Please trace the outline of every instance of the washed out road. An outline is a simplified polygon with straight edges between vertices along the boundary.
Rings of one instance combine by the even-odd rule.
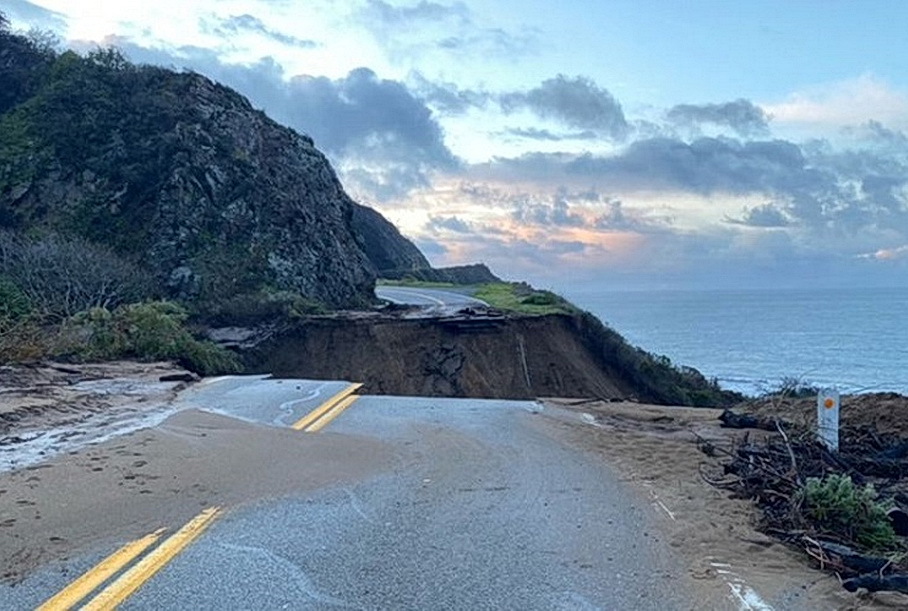
[[[65,537],[67,517],[106,525],[116,536],[86,537],[62,559],[40,564],[16,584],[0,584],[0,609],[35,609],[124,545],[164,528],[168,531],[117,573],[130,569],[150,554],[163,558],[162,566],[132,570],[123,600],[103,593],[116,574],[77,603],[100,609],[112,599],[123,609],[670,609],[723,608],[706,602],[657,534],[659,516],[647,501],[618,481],[598,455],[566,444],[555,432],[563,419],[577,417],[530,402],[354,396],[350,384],[230,377],[199,386],[184,397],[184,411],[151,431],[104,442],[131,449],[125,442],[139,438],[151,448],[164,443],[160,461],[185,450],[186,455],[146,486],[148,493],[116,497],[116,509],[99,519],[80,509],[84,504],[104,512],[103,486],[92,494],[90,473],[79,487],[90,501],[73,494],[62,502],[34,487],[30,496],[57,537]],[[177,510],[179,491],[160,508],[160,523],[138,511],[130,520],[134,506],[158,499],[154,482],[185,477],[189,471],[209,493],[193,498],[196,509]],[[48,532],[13,526],[3,534],[20,533],[20,539],[0,545],[26,548]],[[230,463],[232,452],[243,459],[228,468],[236,477],[216,476],[197,464],[202,459]],[[243,483],[255,492],[227,494],[228,480]],[[57,470],[79,456],[67,455],[51,461]],[[12,494],[17,483],[0,480]],[[105,452],[103,443],[90,452]]]

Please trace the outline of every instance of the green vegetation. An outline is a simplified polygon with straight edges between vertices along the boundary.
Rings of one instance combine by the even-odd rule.
[[[722,407],[744,400],[743,395],[732,391],[723,390],[715,379],[709,380],[694,368],[674,365],[669,358],[652,354],[630,344],[617,332],[606,325],[590,312],[580,312],[573,320],[578,332],[591,352],[599,358],[602,367],[614,371],[636,389],[640,400],[670,405],[688,405],[700,407]]]
[[[58,350],[76,360],[107,360],[128,358],[142,360],[174,360],[184,367],[203,375],[238,372],[241,368],[236,356],[212,343],[195,339],[185,326],[188,315],[183,307],[173,302],[155,301],[121,306],[111,311],[105,308],[93,308],[72,317],[64,323],[60,336]]]
[[[322,304],[293,292],[262,289],[255,292],[239,294],[219,301],[211,301],[198,304],[196,311],[211,325],[250,325],[265,321],[298,319],[307,316],[314,316],[327,314],[329,310]]]
[[[476,298],[484,301],[497,308],[531,315],[564,314],[576,313],[577,309],[565,299],[550,291],[544,290],[538,290],[525,283],[493,283],[480,286],[474,294]]]
[[[801,514],[822,532],[834,533],[856,542],[871,550],[882,551],[892,551],[897,547],[898,541],[887,515],[890,506],[879,499],[876,491],[871,484],[860,487],[855,484],[849,475],[831,474],[821,478],[809,478],[803,488],[798,492],[797,499]]]

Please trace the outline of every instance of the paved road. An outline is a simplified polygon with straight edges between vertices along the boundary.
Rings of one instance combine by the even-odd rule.
[[[487,305],[485,302],[465,294],[437,289],[383,286],[379,286],[374,290],[377,297],[393,303],[426,306],[455,306],[460,307],[482,305]]]
[[[197,539],[121,605],[121,609],[690,609],[711,607],[698,596],[652,528],[656,515],[648,503],[621,485],[596,454],[564,445],[553,433],[559,419],[573,416],[544,409],[532,402],[360,397],[318,434],[339,443],[348,438],[373,438],[394,448],[392,466],[360,480],[229,508]],[[188,397],[192,405],[276,427],[292,425],[316,400],[347,385],[231,378],[200,386]],[[110,548],[83,550],[63,564],[44,567],[15,588],[0,586],[0,609],[32,609],[109,553]],[[293,464],[277,464],[272,469],[295,469]]]

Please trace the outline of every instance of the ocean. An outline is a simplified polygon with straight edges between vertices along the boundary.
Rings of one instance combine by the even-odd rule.
[[[908,288],[874,289],[596,292],[577,288],[561,292],[577,305],[593,313],[636,346],[671,359],[674,364],[693,366],[709,378],[716,378],[723,387],[753,395],[778,388],[784,378],[796,378],[805,384],[837,388],[844,393],[891,391],[908,394]]]

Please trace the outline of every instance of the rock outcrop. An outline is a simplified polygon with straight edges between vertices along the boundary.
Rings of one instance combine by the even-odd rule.
[[[144,267],[158,282],[164,295],[180,299],[216,302],[230,296],[268,290],[291,291],[330,306],[355,306],[371,301],[375,277],[383,267],[429,266],[418,250],[376,212],[356,205],[345,193],[331,166],[309,137],[275,123],[236,92],[197,74],[129,64],[116,51],[102,50],[83,58],[71,52],[52,56],[42,82],[10,81],[22,91],[3,93],[9,107],[0,116],[0,228],[74,234],[113,248],[118,254]],[[7,31],[0,38],[0,65],[9,67],[29,46]]]
[[[352,220],[354,230],[361,239],[364,252],[382,277],[392,277],[388,274],[403,273],[416,269],[430,268],[430,264],[416,246],[404,238],[396,227],[375,210],[358,204],[354,204]]]

